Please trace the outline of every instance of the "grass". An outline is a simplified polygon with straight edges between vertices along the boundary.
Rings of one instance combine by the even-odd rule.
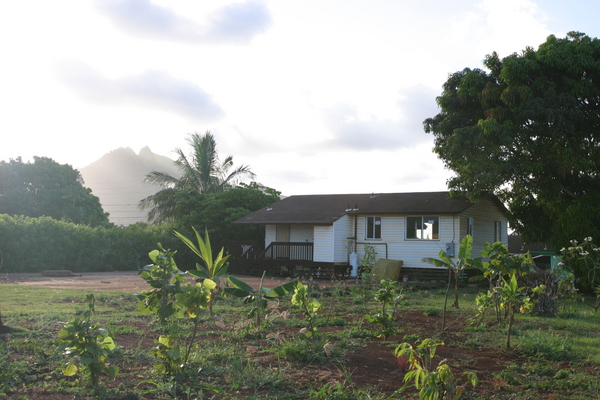
[[[417,398],[413,391],[395,395],[391,389],[378,390],[376,386],[385,383],[386,387],[401,386],[401,372],[373,378],[360,387],[352,376],[362,377],[369,371],[355,372],[362,365],[349,364],[352,354],[373,345],[389,349],[389,355],[400,341],[416,342],[427,337],[438,336],[459,350],[503,353],[517,360],[490,374],[482,373],[480,393],[469,394],[474,399],[522,399],[553,395],[572,400],[598,398],[600,391],[598,371],[600,367],[600,316],[581,304],[567,304],[560,316],[552,318],[518,315],[512,351],[504,350],[505,328],[497,325],[470,326],[468,320],[475,314],[474,289],[461,293],[459,310],[450,310],[447,317],[451,332],[443,333],[438,331],[445,290],[407,291],[397,308],[402,321],[402,330],[393,341],[384,342],[374,336],[373,327],[365,322],[364,315],[379,311],[379,304],[365,295],[363,287],[359,293],[352,288],[345,288],[331,296],[320,296],[321,307],[317,321],[319,335],[310,338],[299,332],[305,325],[304,317],[290,304],[289,297],[275,303],[262,327],[254,327],[247,318],[248,306],[237,299],[220,299],[214,304],[219,318],[204,319],[189,361],[190,379],[170,380],[155,374],[152,367],[156,360],[149,352],[160,330],[152,318],[138,313],[136,299],[127,292],[95,292],[97,315],[93,318],[114,337],[118,346],[110,361],[121,368],[116,381],[103,380],[106,388],[103,398],[172,399],[213,398],[218,399],[304,399],[308,398],[373,399]],[[81,381],[76,377],[64,377],[61,372],[65,360],[58,350],[58,330],[86,308],[81,299],[87,291],[2,284],[0,288],[0,305],[5,325],[19,329],[13,333],[0,336],[0,399],[18,398],[35,399],[46,393],[65,399],[87,398]],[[462,356],[447,362],[460,369],[478,368],[476,356]],[[425,318],[426,327],[418,331],[404,316],[408,314]],[[180,322],[179,336],[190,336],[190,322]],[[356,297],[364,300],[355,305]]]

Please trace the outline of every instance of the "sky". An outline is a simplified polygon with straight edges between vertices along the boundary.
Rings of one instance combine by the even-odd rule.
[[[562,37],[572,30],[599,37],[600,1],[511,0],[429,0],[236,0],[21,0],[0,3],[0,108],[0,160],[44,156],[80,169],[120,146],[138,151],[147,145],[155,153],[173,157],[175,148],[188,149],[186,139],[190,133],[211,131],[216,139],[220,156],[232,155],[235,165],[249,165],[259,183],[280,191],[283,195],[430,191],[446,191],[446,181],[452,174],[432,151],[434,138],[423,131],[422,121],[439,113],[435,100],[449,74],[467,68],[483,68],[483,58],[494,51],[503,57],[530,47],[537,48],[551,34]]]

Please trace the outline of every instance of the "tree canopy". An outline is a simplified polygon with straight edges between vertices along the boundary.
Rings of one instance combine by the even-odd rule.
[[[200,231],[207,230],[209,234],[215,251],[226,246],[231,241],[254,241],[264,246],[264,226],[256,225],[233,225],[231,222],[280,200],[280,192],[270,188],[260,187],[255,181],[250,184],[241,184],[236,187],[225,191],[200,195],[184,194],[179,195],[180,212],[175,219],[175,224],[183,230],[187,236],[192,234],[190,227],[194,227]]]
[[[249,167],[245,165],[234,168],[233,157],[229,155],[221,161],[218,154],[216,142],[211,132],[207,131],[204,135],[196,133],[190,134],[187,140],[190,146],[190,154],[188,155],[181,149],[176,150],[177,158],[174,162],[181,172],[181,177],[177,178],[161,171],[154,171],[146,176],[145,181],[163,187],[160,191],[140,201],[140,209],[151,208],[149,215],[149,220],[158,223],[173,220],[178,212],[177,194],[201,194],[222,192],[226,189],[233,187],[242,179],[255,177]]]
[[[7,162],[0,160],[0,214],[19,215],[34,217],[46,216],[59,220],[92,226],[109,225],[108,214],[104,212],[98,198],[92,194],[91,189],[84,187],[80,173],[67,164],[62,165],[47,157],[34,157],[34,162],[23,162],[21,158]]]
[[[468,68],[450,75],[437,102],[441,110],[439,114],[424,121],[425,132],[434,134],[434,151],[455,174],[448,182],[449,189],[476,199],[483,192],[494,192],[509,207],[511,225],[529,241],[546,241],[560,248],[570,239],[583,236],[598,236],[600,232],[600,150],[600,40],[573,31],[565,38],[549,37],[537,50],[530,48],[501,59],[495,52],[484,59],[485,70]]]

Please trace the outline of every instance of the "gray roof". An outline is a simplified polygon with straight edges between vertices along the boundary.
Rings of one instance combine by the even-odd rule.
[[[351,194],[315,195],[303,195],[291,196],[234,221],[235,224],[303,224],[324,225],[331,224],[345,214],[420,214],[424,215],[437,214],[459,214],[474,204],[462,198],[451,198],[449,192],[419,192],[414,193]]]

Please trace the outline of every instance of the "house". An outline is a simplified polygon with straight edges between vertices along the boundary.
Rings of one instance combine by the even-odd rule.
[[[426,257],[437,257],[441,249],[453,256],[457,254],[461,239],[468,234],[472,234],[474,247],[473,253],[478,255],[485,242],[508,242],[506,209],[494,195],[483,195],[479,202],[473,203],[461,198],[452,198],[449,192],[419,192],[411,193],[309,195],[291,196],[237,220],[233,224],[260,224],[266,227],[264,252],[246,247],[245,258],[252,261],[252,265],[245,263],[236,264],[232,259],[234,269],[241,273],[251,273],[249,269],[264,269],[280,267],[304,270],[309,267],[313,276],[315,270],[337,273],[337,269],[345,269],[364,256],[365,243],[376,249],[376,258],[403,260],[403,271],[436,267],[421,261]]]

